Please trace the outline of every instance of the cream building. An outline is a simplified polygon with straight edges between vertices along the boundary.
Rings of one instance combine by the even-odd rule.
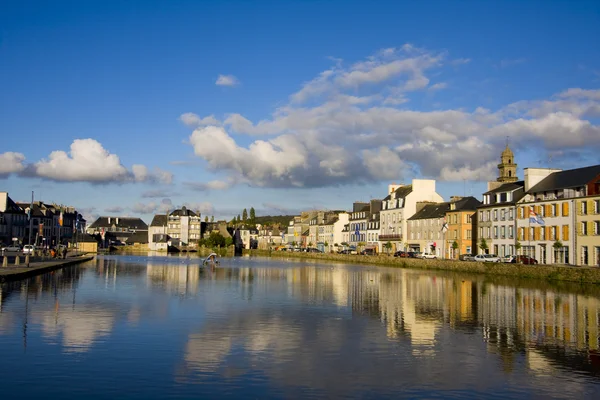
[[[582,198],[597,194],[600,189],[600,165],[569,170],[552,172],[533,186],[529,177],[530,171],[525,168],[525,195],[517,204],[517,238],[522,247],[521,253],[535,258],[540,264],[580,264],[582,257],[577,253],[583,249],[576,247],[577,230],[575,226],[577,217],[576,202]],[[539,176],[539,169],[534,169],[534,183]],[[593,239],[587,242],[588,248],[596,246]]]
[[[380,248],[388,241],[392,243],[392,252],[402,249],[406,249],[407,234],[407,220],[415,214],[417,210],[417,202],[427,202],[440,203],[444,201],[442,197],[436,192],[436,180],[413,179],[411,185],[404,185],[390,184],[388,187],[388,195],[382,200],[382,208],[380,212],[380,234],[379,236]]]
[[[576,261],[578,265],[600,266],[600,194],[596,194],[585,198],[575,200],[576,216],[576,244],[578,248],[578,257]]]

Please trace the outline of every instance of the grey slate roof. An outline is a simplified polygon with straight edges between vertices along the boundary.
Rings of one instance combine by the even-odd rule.
[[[516,181],[518,182],[506,183],[504,184],[495,189],[488,191],[482,194],[489,194],[507,192],[517,190],[524,187],[524,181]]]
[[[167,219],[166,215],[162,214],[160,214],[154,216],[150,226],[161,226],[159,227],[166,226],[167,224]]]
[[[397,188],[394,192],[395,192],[395,197],[396,199],[400,198],[404,198],[409,194],[412,192],[412,184],[408,185]],[[391,194],[390,194],[383,199],[383,201],[391,200]]]
[[[477,207],[481,205],[483,203],[482,202],[471,196],[470,196],[462,198],[454,203],[455,205],[454,209],[450,211],[475,211]]]
[[[528,193],[534,193],[585,186],[588,183],[600,175],[600,165],[595,165],[586,167],[562,171],[552,173],[528,191]]]
[[[114,225],[115,227],[132,229],[139,230],[147,230],[148,226],[143,220],[139,218],[129,217],[100,217],[89,226],[91,228],[112,227]],[[108,219],[110,218],[110,224]]]
[[[442,203],[437,203],[427,204],[420,210],[407,220],[416,220],[437,218],[441,218],[445,216],[446,212],[450,210],[450,202],[446,202]]]
[[[198,216],[196,213],[191,210],[188,210],[185,206],[180,209],[175,210],[168,215],[175,216]]]

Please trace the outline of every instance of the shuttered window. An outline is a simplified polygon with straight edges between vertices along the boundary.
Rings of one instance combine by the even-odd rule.
[[[562,238],[564,241],[568,241],[569,239],[569,226],[567,225],[563,225],[562,230]],[[565,202],[564,204],[566,204]]]
[[[563,202],[562,207],[562,215],[564,216],[568,216],[569,214],[569,203],[567,202]]]

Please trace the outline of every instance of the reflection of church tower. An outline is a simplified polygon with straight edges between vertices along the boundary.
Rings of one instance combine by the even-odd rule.
[[[497,179],[498,182],[507,183],[512,182],[516,182],[518,179],[516,175],[517,164],[514,163],[514,157],[513,153],[507,144],[505,149],[501,155],[501,162],[498,166],[499,172],[499,176]]]

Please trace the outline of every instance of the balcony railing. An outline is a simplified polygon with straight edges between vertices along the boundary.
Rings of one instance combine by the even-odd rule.
[[[383,234],[379,235],[379,241],[386,240],[397,240],[401,241],[402,239],[402,234]]]

